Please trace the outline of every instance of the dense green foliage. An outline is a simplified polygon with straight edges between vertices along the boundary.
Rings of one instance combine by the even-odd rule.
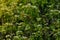
[[[0,0],[0,40],[60,40],[60,1],[58,0]]]

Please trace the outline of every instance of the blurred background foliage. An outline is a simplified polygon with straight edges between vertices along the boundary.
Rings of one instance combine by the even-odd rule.
[[[0,40],[60,40],[60,0],[0,0]]]

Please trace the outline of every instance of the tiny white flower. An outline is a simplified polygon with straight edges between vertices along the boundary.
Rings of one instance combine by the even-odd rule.
[[[36,26],[42,26],[40,24]]]
[[[31,5],[29,2],[28,5]]]
[[[40,22],[41,18],[36,18],[38,22],[39,20]]]
[[[15,15],[15,17],[19,17],[19,15]]]
[[[31,34],[35,34],[37,33],[33,33]]]
[[[36,6],[32,6],[34,8],[38,8]]]
[[[22,3],[18,4],[21,5],[22,5]]]
[[[8,37],[12,37],[10,35],[6,35],[6,39]]]
[[[24,39],[28,38],[24,36],[23,36]]]
[[[52,11],[54,10],[49,10]]]
[[[4,23],[7,25],[8,25],[8,23]]]

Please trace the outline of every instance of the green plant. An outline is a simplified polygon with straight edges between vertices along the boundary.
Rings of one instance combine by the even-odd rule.
[[[0,40],[60,40],[60,7],[59,9],[60,5],[60,1],[58,0],[6,0],[8,1],[4,0],[0,0]]]

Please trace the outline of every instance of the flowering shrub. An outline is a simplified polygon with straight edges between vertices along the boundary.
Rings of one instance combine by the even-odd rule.
[[[60,1],[58,0],[0,0],[0,40],[60,40]]]

